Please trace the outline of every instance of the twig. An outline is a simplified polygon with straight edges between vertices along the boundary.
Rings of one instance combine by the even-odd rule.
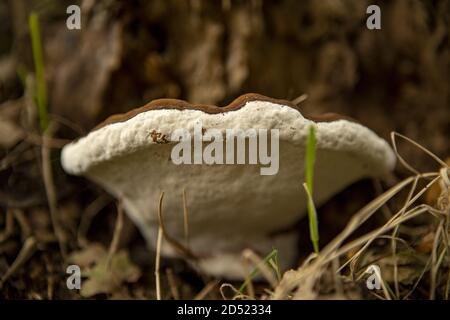
[[[14,228],[14,217],[12,211],[12,209],[7,209],[6,213],[5,222],[5,227],[4,231],[0,233],[0,243],[6,240],[12,235]]]
[[[229,300],[225,294],[224,291],[225,288],[229,288],[233,291],[234,295],[232,298],[233,300],[242,298],[243,299],[247,299],[248,297],[247,295],[243,294],[237,289],[232,285],[228,283],[224,283],[220,286],[219,291],[224,301],[225,300]]]
[[[162,213],[163,212],[162,207],[163,200],[164,196],[164,192],[161,192],[158,211],[159,224],[162,230],[164,237],[170,245],[171,245],[176,249],[183,255],[188,258],[195,261],[199,259],[188,249],[179,242],[168,234],[164,224]]]
[[[22,239],[25,239],[31,236],[32,232],[30,224],[27,219],[24,213],[21,209],[13,209],[12,211],[16,220],[17,220],[21,230]]]
[[[339,269],[339,259],[337,258],[332,260],[333,276],[333,280],[336,292],[339,295],[344,295],[344,291],[342,282],[340,277],[341,277]]]
[[[25,134],[25,138],[24,140],[31,144],[39,146],[41,146],[44,144],[43,137],[42,137],[37,134],[23,130],[24,136]],[[63,139],[48,137],[47,142],[47,147],[53,149],[60,149],[64,147],[67,144],[71,142],[71,140]]]
[[[21,157],[30,147],[30,146],[27,142],[22,141],[15,147],[6,154],[0,161],[0,171],[4,170],[11,166],[14,162],[16,164],[25,159],[22,158],[28,158],[26,157]]]
[[[161,249],[163,237],[163,228],[161,223],[162,211],[162,204],[164,196],[164,192],[161,192],[159,200],[158,209],[158,215],[160,220],[160,224],[158,230],[156,249],[155,270],[156,292],[156,294],[157,300],[161,300],[161,292],[160,273],[160,269]]]
[[[112,240],[110,245],[106,264],[109,269],[113,255],[117,252],[118,249],[121,232],[123,228],[123,209],[121,204],[120,201],[117,205],[117,217],[115,225],[115,227]]]
[[[413,140],[399,133],[395,132],[391,132],[391,139],[395,154],[403,165],[409,170],[415,174],[417,175],[421,174],[407,162],[398,152],[397,146],[396,139],[397,136],[407,141],[424,152],[431,157],[437,162],[444,167],[448,168],[448,165],[433,153],[422,146]]]
[[[86,130],[81,126],[74,122],[57,114],[52,113],[48,113],[48,114],[53,122],[55,122],[59,124],[61,124],[70,129],[81,136],[83,136],[87,134]]]
[[[57,200],[53,177],[51,162],[51,152],[48,146],[49,141],[55,128],[52,123],[43,134],[43,145],[41,150],[42,164],[42,171],[44,182],[50,213],[53,229],[58,240],[60,250],[63,260],[66,261],[67,253],[64,240],[64,235],[61,227],[58,220],[57,213],[58,212],[57,205]]]
[[[167,268],[166,271],[166,275],[168,280],[169,286],[172,296],[174,299],[175,300],[179,300],[180,298],[180,296],[178,288],[176,283],[174,274],[172,269],[171,268]]]
[[[52,300],[54,296],[55,279],[54,272],[54,267],[50,260],[48,255],[46,253],[44,256],[44,259],[47,271],[49,274],[49,276],[47,276],[47,299]]]
[[[188,214],[187,203],[186,196],[186,192],[184,188],[183,190],[183,215],[184,229],[185,243],[187,248],[189,248],[189,231]]]
[[[299,96],[293,100],[292,101],[293,104],[297,106],[303,102],[308,98],[308,95],[307,94],[303,94]]]
[[[22,247],[19,253],[13,263],[1,278],[0,281],[0,289],[2,288],[4,283],[32,256],[35,251],[37,242],[35,238],[33,237],[29,237],[25,242]]]
[[[210,281],[194,298],[194,300],[203,300],[212,290],[213,289],[217,286],[219,282],[216,280],[212,280],[214,281]]]
[[[442,220],[439,225],[435,233],[435,235],[433,243],[433,248],[431,254],[431,259],[430,286],[430,292],[429,297],[430,301],[435,299],[436,289],[437,267],[438,269],[437,258],[437,250],[438,252],[440,234],[443,229],[444,224],[444,220]]]
[[[156,294],[157,300],[161,300],[161,294],[160,273],[160,265],[161,249],[163,233],[161,226],[159,226],[158,231],[157,243],[156,248],[156,253],[155,270],[156,290]]]

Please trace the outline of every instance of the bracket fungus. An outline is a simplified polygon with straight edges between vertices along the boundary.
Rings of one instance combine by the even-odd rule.
[[[99,184],[121,201],[129,216],[139,228],[150,247],[155,248],[160,221],[158,211],[159,196],[164,192],[162,216],[165,232],[173,241],[162,241],[161,254],[167,256],[183,256],[173,242],[185,244],[196,258],[195,265],[209,274],[241,279],[246,273],[241,253],[247,247],[265,256],[274,248],[278,250],[281,267],[288,267],[295,261],[298,232],[291,227],[306,213],[306,196],[303,189],[305,149],[309,126],[315,125],[317,144],[314,183],[314,202],[319,205],[350,184],[364,177],[382,176],[392,170],[395,164],[395,156],[388,143],[369,129],[357,123],[338,116],[328,114],[312,118],[305,118],[295,105],[287,101],[273,99],[255,94],[247,94],[238,98],[226,107],[195,105],[180,100],[160,99],[124,114],[110,117],[87,135],[64,147],[61,158],[63,168],[70,174],[83,175]],[[185,203],[188,210],[188,223],[189,243],[185,242],[186,225],[184,215]],[[244,133],[244,144],[239,144],[239,134],[233,135],[240,130]],[[182,198],[185,191],[186,204]]]

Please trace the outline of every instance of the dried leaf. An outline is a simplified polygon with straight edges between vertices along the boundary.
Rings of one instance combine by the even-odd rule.
[[[74,253],[69,257],[70,261],[80,266],[82,270],[82,275],[86,278],[82,283],[80,294],[84,297],[90,297],[100,293],[109,294],[116,296],[125,296],[123,285],[126,283],[132,283],[137,281],[141,274],[139,267],[132,263],[126,250],[122,250],[113,255],[109,265],[107,259],[107,251],[101,244],[93,244],[84,249]]]

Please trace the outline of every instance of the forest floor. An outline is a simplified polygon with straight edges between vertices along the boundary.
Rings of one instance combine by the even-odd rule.
[[[363,26],[369,1],[287,1],[282,4],[272,1],[231,2],[231,7],[211,1],[137,1],[138,5],[108,1],[84,1],[82,32],[65,29],[66,7],[76,1],[44,1],[19,0],[0,3],[0,238],[0,299],[156,299],[210,299],[214,298],[347,299],[448,299],[450,287],[449,194],[449,62],[448,1],[379,1],[383,11],[383,29],[372,33]],[[272,264],[255,264],[267,271],[261,280],[242,283],[213,278],[196,272],[184,260],[163,258],[155,279],[156,253],[146,247],[144,240],[127,216],[119,214],[117,201],[100,188],[86,179],[66,175],[59,164],[60,149],[67,143],[83,135],[106,117],[163,97],[185,99],[192,102],[224,105],[246,91],[293,101],[304,93],[309,97],[300,105],[305,114],[317,114],[327,111],[345,114],[362,123],[389,141],[393,131],[405,134],[411,141],[396,137],[400,159],[395,171],[388,181],[362,180],[347,188],[318,209],[321,252],[318,256],[312,252],[307,219],[299,221],[298,263],[292,271],[278,275]],[[31,11],[39,13],[49,121],[51,130],[42,133],[42,114],[35,99],[42,81],[35,67],[28,18]],[[66,266],[77,263],[82,269],[82,290],[68,290]],[[377,265],[381,271],[381,288],[372,291],[366,286]],[[162,284],[157,295],[156,279]]]

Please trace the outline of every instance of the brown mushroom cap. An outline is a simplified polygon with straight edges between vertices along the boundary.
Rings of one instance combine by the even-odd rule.
[[[235,111],[243,107],[247,102],[254,101],[264,101],[287,106],[300,111],[298,107],[290,101],[281,99],[276,99],[255,93],[249,93],[240,96],[224,107],[220,107],[212,105],[200,104],[192,104],[183,100],[175,99],[157,99],[152,101],[141,107],[133,109],[126,113],[113,115],[108,118],[96,126],[93,130],[99,129],[109,124],[126,121],[141,113],[153,110],[168,109],[172,109],[183,110],[187,109],[192,110],[199,110],[205,113],[214,114],[232,111]],[[334,113],[324,113],[326,114],[314,115],[304,115],[305,118],[318,122],[329,122],[344,119],[355,122],[357,122],[349,117]]]

